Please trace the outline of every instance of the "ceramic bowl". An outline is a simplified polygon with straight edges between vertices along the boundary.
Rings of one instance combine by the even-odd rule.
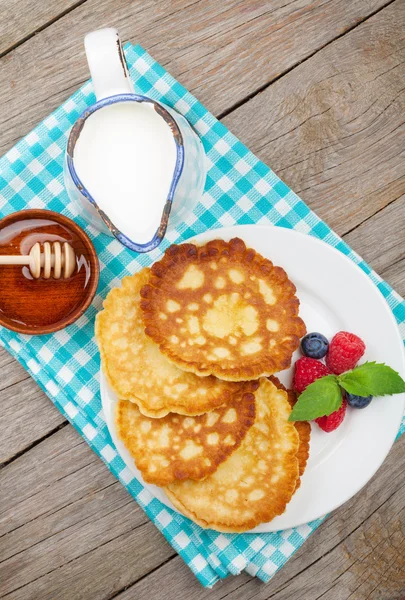
[[[74,221],[56,212],[40,209],[28,209],[13,213],[0,220],[0,255],[27,255],[32,247],[37,242],[67,241],[74,249],[76,257],[76,270],[69,279],[40,278],[34,280],[28,266],[14,265],[0,266],[0,325],[19,333],[33,335],[48,334],[62,329],[75,322],[88,308],[95,294],[99,279],[99,264],[97,254],[91,241],[87,235]]]

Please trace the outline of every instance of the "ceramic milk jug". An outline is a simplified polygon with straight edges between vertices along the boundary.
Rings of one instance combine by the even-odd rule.
[[[164,237],[168,224],[175,225],[182,221],[193,209],[202,195],[206,176],[205,154],[201,141],[187,120],[175,110],[146,96],[134,93],[118,34],[112,27],[89,33],[85,38],[85,48],[97,101],[84,111],[73,126],[68,141],[65,165],[65,185],[70,198],[77,204],[81,215],[99,229],[114,236],[125,246],[136,252],[148,252],[157,247]]]

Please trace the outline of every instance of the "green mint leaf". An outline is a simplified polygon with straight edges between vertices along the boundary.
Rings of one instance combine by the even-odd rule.
[[[367,395],[377,396],[390,395],[405,392],[405,382],[398,373],[388,366],[384,364],[378,364],[374,362],[367,362],[350,371],[339,376],[338,379],[339,384],[349,393],[361,396],[369,396]]]
[[[314,381],[314,382],[307,387],[299,397],[297,402],[294,406],[288,421],[300,421],[313,420],[316,418],[330,414],[335,411],[341,406],[342,400],[342,394],[339,386],[337,377],[334,375],[328,375]]]

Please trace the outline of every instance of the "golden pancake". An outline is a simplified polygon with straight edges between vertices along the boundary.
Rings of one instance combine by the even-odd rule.
[[[193,481],[175,482],[164,488],[167,495],[177,509],[202,527],[224,532],[242,532],[252,529],[261,523],[270,521],[275,517],[283,513],[294,492],[299,474],[298,461],[296,455],[299,444],[299,437],[293,423],[287,421],[291,411],[286,392],[279,390],[267,379],[261,379],[259,388],[255,395],[256,399],[256,419],[239,448],[224,462],[219,466],[216,472],[201,481]]]
[[[228,456],[238,448],[255,419],[255,402],[254,391],[258,386],[258,382],[249,382],[239,396],[226,406],[196,417],[190,417],[171,413],[160,419],[154,419],[142,415],[134,403],[122,400],[117,403],[116,412],[116,420],[117,432],[132,456],[145,481],[161,486],[165,486],[176,480],[192,479],[199,480],[213,473]]]
[[[297,457],[299,465],[299,475],[302,476],[305,470],[309,455],[311,428],[309,421],[297,421],[293,423],[297,430],[300,442],[297,453]],[[279,389],[286,391],[288,396],[288,401],[292,409],[298,399],[294,390],[287,390],[285,386],[281,383],[277,377],[272,376],[268,379]],[[295,492],[300,486],[300,478],[298,478]]]
[[[159,351],[158,347],[145,335],[140,306],[140,290],[149,278],[149,269],[144,269],[135,275],[126,277],[122,280],[122,287],[111,290],[104,302],[104,310],[97,315],[95,332],[100,351],[103,371],[110,385],[120,399],[130,400],[137,403],[141,412],[148,416],[158,418],[173,412],[192,416],[212,410],[230,402],[241,388],[241,384],[225,382],[213,377],[199,378],[194,374],[185,372],[171,363]]]
[[[169,360],[184,370],[203,376],[214,375],[224,380],[233,381],[251,380],[283,370],[290,366],[292,355],[306,331],[303,321],[298,317],[299,301],[295,295],[296,289],[282,268],[275,266],[252,249],[247,249],[242,240],[235,238],[228,242],[218,240],[212,241],[201,247],[190,244],[173,245],[166,252],[163,258],[152,266],[149,282],[141,290],[143,316],[146,327],[145,332],[159,347]]]

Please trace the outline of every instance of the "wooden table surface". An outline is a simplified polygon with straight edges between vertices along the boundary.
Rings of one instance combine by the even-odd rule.
[[[10,0],[0,3],[0,154],[6,151],[89,78],[82,44],[85,32],[112,24],[120,30],[123,40],[139,42],[261,158],[267,163],[401,294],[405,296],[405,0],[383,0],[142,0]],[[333,513],[267,586],[244,574],[218,583],[213,590],[204,590],[136,503],[28,375],[6,352],[0,351],[0,462],[0,596],[12,600],[184,599],[293,600],[393,600],[405,597],[405,435],[395,444],[383,466],[367,486],[349,502]]]

